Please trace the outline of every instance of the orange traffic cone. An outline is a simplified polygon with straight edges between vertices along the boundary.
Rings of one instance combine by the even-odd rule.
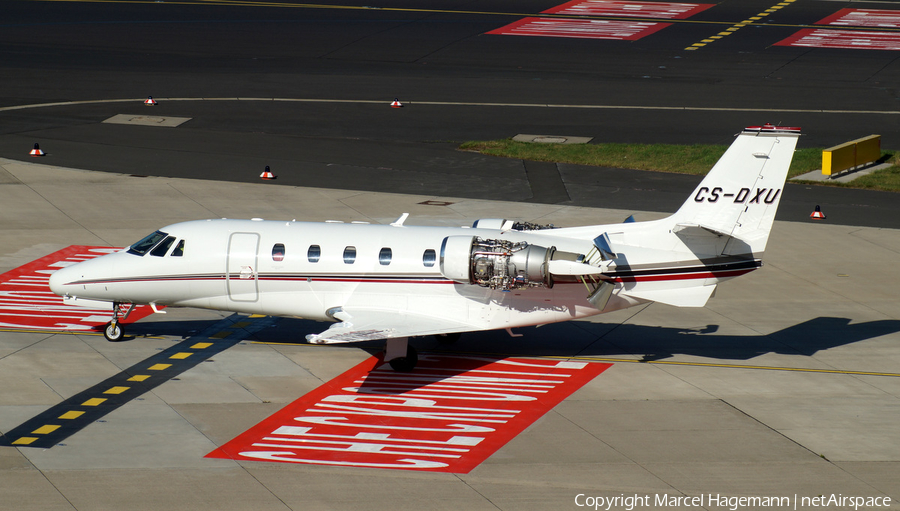
[[[276,179],[276,176],[270,171],[270,167],[266,165],[264,172],[259,177],[265,180],[271,180]]]
[[[43,156],[45,155],[44,151],[41,150],[38,143],[34,143],[34,148],[30,151],[29,155],[36,157]]]
[[[819,205],[816,205],[813,213],[811,213],[810,217],[811,219],[822,220],[826,219],[826,217],[822,211],[821,210]]]
[[[144,101],[144,105],[149,106],[155,106],[158,104],[157,101],[152,98],[152,96],[148,96],[148,99]]]
[[[393,108],[401,108],[404,106],[399,102],[398,98],[395,98],[393,102],[392,102],[390,106]]]

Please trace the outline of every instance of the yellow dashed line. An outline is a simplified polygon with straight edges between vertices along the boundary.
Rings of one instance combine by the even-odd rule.
[[[263,318],[267,317],[266,315],[254,314],[253,314],[248,317],[254,319]]]
[[[141,382],[146,380],[151,377],[149,376],[151,375],[135,375],[127,379],[127,381],[132,381]]]
[[[157,371],[164,370],[172,366],[170,365],[172,364],[156,364],[154,365],[149,367],[148,370],[152,370]]]
[[[103,392],[105,394],[120,394],[128,390],[129,390],[130,387],[119,386],[115,386]]]
[[[775,5],[756,15],[738,23],[737,23],[721,32],[717,35],[722,36],[727,35],[736,31],[744,27],[752,24],[771,13],[776,12],[780,9],[791,4],[794,0],[784,0],[784,1]],[[699,45],[696,43],[691,46],[684,49],[687,50],[695,50],[700,46],[704,46],[701,44]],[[707,40],[703,40],[704,43],[711,42]]]
[[[213,343],[210,343],[203,342],[199,343],[196,343],[189,348],[194,349],[204,349],[209,347],[213,345]]]
[[[247,322],[246,321],[242,322],[235,323],[232,325],[231,326],[235,328],[244,328],[250,325],[251,323],[252,322]]]
[[[34,434],[47,434],[51,433],[60,427],[59,425],[46,425],[37,429],[32,432]]]
[[[37,440],[39,438],[35,437],[22,437],[12,442],[13,445],[28,445]]]
[[[187,358],[193,354],[189,352],[180,352],[168,357],[171,359],[182,360]]]
[[[58,417],[60,419],[75,419],[79,417],[85,413],[82,411],[70,411]]]
[[[227,330],[224,330],[213,335],[209,337],[215,339],[223,339],[229,336],[232,332]]]
[[[92,398],[82,403],[82,406],[97,406],[107,400],[106,398]]]

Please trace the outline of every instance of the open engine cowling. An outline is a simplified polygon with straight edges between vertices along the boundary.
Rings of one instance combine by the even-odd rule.
[[[472,236],[451,236],[444,239],[441,249],[440,262],[440,269],[443,276],[456,282],[508,290],[529,287],[553,287],[553,279],[548,269],[548,263],[556,252],[555,246],[548,248],[523,242],[493,239],[484,239]]]

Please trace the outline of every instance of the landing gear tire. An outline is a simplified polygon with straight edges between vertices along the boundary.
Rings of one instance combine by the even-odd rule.
[[[407,346],[407,353],[405,357],[396,358],[389,361],[390,366],[394,371],[401,372],[412,372],[418,361],[418,356],[416,350],[411,346]]]
[[[110,321],[105,327],[103,331],[105,337],[108,341],[113,342],[118,342],[123,338],[124,332],[121,326],[115,321]]]

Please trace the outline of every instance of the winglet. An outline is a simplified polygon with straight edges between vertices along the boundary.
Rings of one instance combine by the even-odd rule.
[[[398,219],[390,224],[392,226],[397,227],[401,227],[409,216],[409,213],[403,213]]]

